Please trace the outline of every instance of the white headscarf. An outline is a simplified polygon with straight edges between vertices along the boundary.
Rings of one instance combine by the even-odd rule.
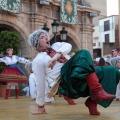
[[[31,46],[36,50],[37,50],[37,47],[39,43],[39,38],[42,33],[44,33],[48,36],[48,40],[49,38],[48,34],[45,30],[39,29],[30,34],[28,38],[28,42],[30,45]]]
[[[26,62],[25,69],[29,71],[32,69],[32,62],[28,62],[27,64]]]
[[[110,61],[111,65],[115,67],[116,67],[117,61],[120,60],[120,57],[114,57],[116,58],[112,58]]]

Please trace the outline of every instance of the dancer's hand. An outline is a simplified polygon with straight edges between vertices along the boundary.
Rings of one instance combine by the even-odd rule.
[[[53,69],[54,65],[55,65],[57,60],[55,59],[51,59],[48,64],[48,67],[52,69]]]
[[[61,54],[57,53],[56,54],[53,58],[52,57],[48,64],[48,67],[52,69],[53,69],[53,68],[57,61],[61,56]]]
[[[39,108],[38,106],[38,110],[34,112],[31,112],[32,115],[45,114],[47,114],[45,107]]]

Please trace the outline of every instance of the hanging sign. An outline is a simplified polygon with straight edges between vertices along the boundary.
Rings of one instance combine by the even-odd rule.
[[[61,12],[60,16],[61,18],[61,22],[71,24],[76,24],[77,20],[77,2],[76,4],[77,0],[61,0]]]
[[[15,13],[20,13],[20,0],[0,0],[0,10],[3,10]]]

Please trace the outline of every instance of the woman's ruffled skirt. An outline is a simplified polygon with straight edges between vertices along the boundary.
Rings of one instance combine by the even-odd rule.
[[[3,82],[1,81],[6,82],[17,82],[15,81],[20,82],[27,82],[27,78],[21,69],[16,65],[9,65],[11,66],[7,66],[0,74],[0,81]]]

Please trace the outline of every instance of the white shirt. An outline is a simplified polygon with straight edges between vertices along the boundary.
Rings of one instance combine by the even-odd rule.
[[[12,55],[12,57],[8,57],[6,56],[2,58],[0,58],[0,62],[3,62],[7,65],[16,64],[17,62],[24,63],[24,64],[30,61],[26,59],[25,58],[16,56],[17,55]]]
[[[29,77],[29,83],[31,80],[33,84],[34,82],[35,86],[37,81],[35,76],[34,73],[31,73]]]
[[[35,58],[32,63],[32,69],[36,77],[37,81],[36,87],[37,93],[36,103],[41,106],[42,105],[44,105],[45,101],[45,82],[47,79],[48,78],[55,80],[57,79],[57,78],[60,74],[61,67],[65,64],[63,63],[56,62],[56,63],[53,68],[54,69],[48,68],[48,64],[51,58],[46,52],[40,52]],[[51,46],[51,47],[58,52],[62,52],[63,55],[68,59],[71,57],[67,55],[69,54],[68,53],[71,51],[72,47],[71,44],[63,42],[57,42],[55,43]]]
[[[29,91],[29,86],[26,87],[22,90],[26,92],[26,96],[30,96]]]

